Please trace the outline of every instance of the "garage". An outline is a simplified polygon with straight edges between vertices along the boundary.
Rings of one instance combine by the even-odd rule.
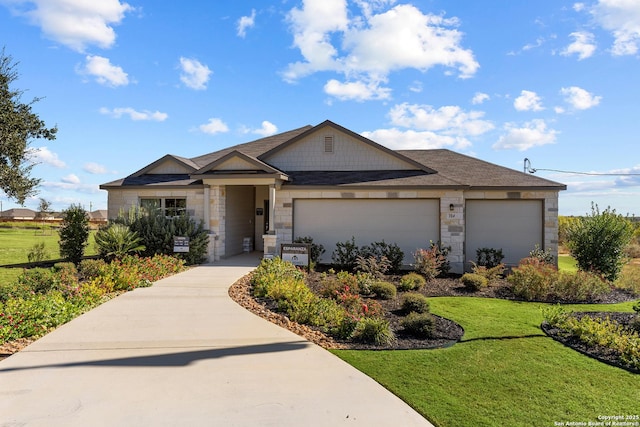
[[[508,265],[517,265],[522,258],[527,257],[536,244],[542,248],[544,239],[543,200],[466,200],[466,268],[469,268],[469,261],[477,261],[477,248],[485,248],[502,249],[505,258],[503,262]]]
[[[315,242],[324,245],[326,251],[320,262],[331,263],[331,254],[335,249],[335,243],[350,240],[354,235],[356,245],[361,246],[383,240],[388,244],[396,243],[405,254],[404,264],[413,263],[413,254],[416,249],[428,247],[430,241],[438,241],[440,236],[439,227],[440,220],[439,211],[439,200],[424,199],[298,199],[294,201],[293,218],[293,237],[311,236]]]

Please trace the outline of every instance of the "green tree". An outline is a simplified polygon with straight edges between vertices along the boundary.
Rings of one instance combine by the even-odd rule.
[[[77,265],[81,261],[86,247],[88,243],[89,231],[89,217],[87,212],[79,205],[72,205],[63,212],[63,219],[59,233],[60,237],[59,244],[61,257]]]
[[[114,223],[97,232],[95,236],[95,241],[100,255],[108,259],[115,258],[120,258],[133,252],[140,252],[146,250],[145,246],[141,243],[142,239],[133,231],[127,226],[123,224]]]
[[[600,212],[598,206],[592,203],[592,210],[591,215],[577,218],[577,220],[570,223],[567,228],[567,245],[572,255],[576,259],[581,270],[600,274],[609,281],[614,281],[619,275],[626,262],[626,257],[624,251],[625,247],[629,244],[633,236],[633,225],[624,217],[608,207],[605,211]]]
[[[16,66],[11,56],[5,55],[4,47],[0,53],[0,189],[11,199],[15,199],[21,206],[27,197],[36,194],[36,188],[41,180],[30,176],[34,164],[29,160],[34,151],[29,146],[32,139],[41,139],[54,140],[57,132],[57,127],[48,128],[38,115],[32,112],[32,106],[41,99],[36,98],[24,104],[21,99],[24,92],[11,87],[18,77]]]

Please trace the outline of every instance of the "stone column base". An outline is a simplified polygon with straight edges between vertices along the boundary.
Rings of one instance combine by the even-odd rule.
[[[278,239],[276,234],[267,234],[262,236],[264,245],[264,258],[270,259],[279,255]]]

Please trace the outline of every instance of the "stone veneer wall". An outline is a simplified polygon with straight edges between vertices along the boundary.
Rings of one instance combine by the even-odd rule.
[[[449,259],[453,272],[462,273],[464,269],[465,259],[464,248],[465,244],[465,199],[504,200],[518,198],[544,200],[544,247],[557,254],[558,246],[558,193],[553,191],[516,192],[506,191],[473,191],[419,190],[397,191],[362,190],[350,190],[346,192],[331,190],[302,190],[288,189],[276,191],[275,226],[279,243],[287,243],[293,240],[293,199],[312,199],[369,198],[376,199],[411,198],[440,199],[440,238],[442,245],[451,247]],[[453,204],[453,210],[449,209]]]

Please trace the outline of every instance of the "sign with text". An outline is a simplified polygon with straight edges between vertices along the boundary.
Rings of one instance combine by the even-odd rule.
[[[310,255],[310,247],[308,244],[290,243],[281,244],[281,252],[280,256],[283,261],[287,261],[297,266],[301,266],[309,269]]]
[[[189,237],[174,236],[174,247],[173,252],[176,253],[188,253],[189,251]]]

